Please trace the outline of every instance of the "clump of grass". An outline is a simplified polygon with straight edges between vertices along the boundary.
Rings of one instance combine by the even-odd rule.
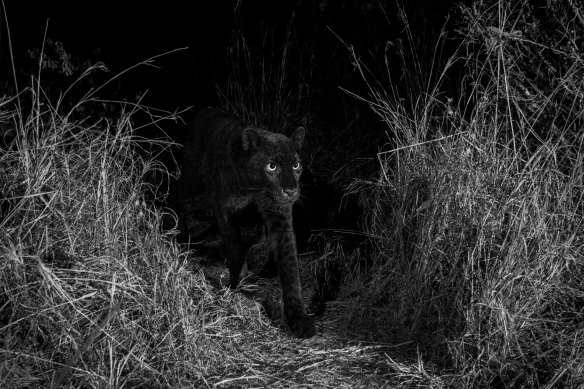
[[[370,184],[369,229],[377,254],[345,287],[353,320],[375,337],[396,342],[411,341],[419,343],[427,358],[444,363],[456,373],[448,379],[461,386],[551,387],[558,384],[573,388],[583,383],[584,350],[582,344],[584,318],[583,247],[582,149],[580,97],[583,91],[578,77],[584,70],[584,56],[574,40],[562,40],[563,50],[555,50],[554,34],[531,30],[538,15],[524,2],[493,2],[464,10],[467,20],[465,41],[468,57],[458,56],[445,65],[444,75],[454,60],[465,60],[465,72],[458,103],[439,93],[438,87],[429,86],[410,107],[394,98],[395,91],[372,80],[361,66],[371,91],[370,106],[387,125],[396,147],[378,154],[381,167],[379,180]],[[529,56],[540,48],[549,65],[564,72],[547,73],[530,65]],[[565,28],[557,36],[566,37],[569,29],[584,35],[576,19],[560,18],[554,28]],[[540,13],[558,12],[559,5],[553,2]],[[360,290],[358,298],[350,292]],[[537,39],[545,34],[548,41]]]
[[[243,32],[244,28],[239,11],[236,7],[235,11],[238,26],[235,31],[233,44],[229,47],[228,65],[229,77],[224,87],[217,86],[217,92],[223,106],[232,113],[248,122],[259,126],[263,126],[277,132],[284,132],[290,127],[305,124],[309,117],[310,91],[303,69],[295,68],[290,65],[290,57],[294,48],[292,23],[296,13],[291,14],[290,22],[285,36],[281,37],[272,31],[265,31],[260,47],[250,47]]]
[[[60,104],[46,99],[38,76],[15,97],[2,99],[0,116],[8,128],[6,141],[0,144],[0,277],[0,387],[120,387],[124,386],[175,387],[182,384],[198,386],[230,375],[226,372],[241,356],[236,354],[223,365],[216,360],[232,347],[232,336],[240,330],[250,332],[265,324],[257,317],[245,318],[232,300],[232,294],[215,294],[202,274],[192,267],[174,242],[174,233],[161,231],[163,210],[154,208],[144,199],[159,194],[146,179],[152,174],[169,174],[157,160],[157,155],[171,144],[167,139],[149,140],[139,137],[133,117],[138,110],[149,114],[153,124],[176,116],[153,111],[139,104],[120,103],[119,116],[93,120],[90,116],[75,121],[73,111],[98,101],[94,90],[72,106],[72,111],[63,112]]]

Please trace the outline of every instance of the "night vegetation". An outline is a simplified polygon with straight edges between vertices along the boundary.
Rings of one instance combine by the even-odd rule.
[[[365,33],[350,36],[331,30],[336,47],[308,38],[301,16],[257,41],[248,37],[258,32],[238,24],[225,65],[231,75],[218,85],[217,102],[250,121],[282,128],[304,125],[310,130],[305,159],[310,176],[303,205],[315,237],[304,244],[307,252],[300,259],[303,274],[316,280],[311,291],[320,296],[316,338],[302,341],[289,336],[278,314],[277,283],[250,278],[242,289],[277,289],[260,303],[221,286],[222,271],[211,277],[200,254],[176,243],[175,220],[168,197],[179,169],[170,157],[180,149],[163,129],[180,127],[189,113],[149,108],[141,94],[125,101],[100,98],[102,91],[138,69],[157,64],[158,57],[112,77],[103,64],[75,58],[53,41],[29,55],[38,65],[27,77],[2,80],[5,92],[0,99],[0,388],[61,387],[288,387],[575,388],[584,385],[584,237],[583,216],[584,8],[574,2],[554,1],[478,1],[455,6],[445,29],[421,31],[421,11],[409,8],[391,15],[389,2],[319,2],[334,15],[343,7],[350,9]],[[376,23],[396,21],[403,27],[402,34],[387,45]],[[340,87],[329,100],[320,93],[328,82]],[[290,14],[312,15],[301,2]]]

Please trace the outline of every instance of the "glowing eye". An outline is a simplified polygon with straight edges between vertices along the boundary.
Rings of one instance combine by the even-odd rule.
[[[270,172],[274,172],[277,168],[277,165],[275,163],[271,162],[266,165],[266,170]]]
[[[292,165],[293,170],[297,170],[300,169],[301,165],[300,162],[296,161],[293,165],[293,167]]]

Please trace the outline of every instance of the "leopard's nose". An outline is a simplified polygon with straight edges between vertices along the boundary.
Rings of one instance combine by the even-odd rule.
[[[296,188],[292,189],[282,189],[282,193],[283,192],[285,196],[290,197],[296,197],[300,191]]]

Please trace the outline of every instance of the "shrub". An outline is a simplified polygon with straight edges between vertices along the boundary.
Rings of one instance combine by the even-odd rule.
[[[465,18],[463,47],[445,66],[438,85],[430,85],[410,107],[395,98],[394,90],[371,78],[361,64],[360,69],[370,88],[369,104],[387,125],[396,148],[378,153],[381,169],[378,181],[369,183],[369,232],[377,252],[364,273],[344,289],[362,291],[352,307],[352,317],[363,326],[376,329],[377,337],[397,342],[415,341],[432,360],[455,370],[457,385],[472,386],[542,387],[560,384],[573,387],[583,382],[582,336],[584,292],[582,258],[583,244],[581,180],[582,174],[581,98],[584,57],[579,44],[584,31],[576,19],[568,19],[569,8],[555,1],[543,9],[520,2],[475,2],[472,8],[462,8]],[[439,91],[454,61],[466,60],[457,104]],[[541,26],[538,22],[553,13],[559,16],[552,26]],[[533,67],[533,57],[537,51],[541,66]],[[574,39],[566,38],[572,30]]]
[[[153,207],[145,198],[162,193],[148,183],[148,176],[154,172],[164,175],[169,174],[157,160],[157,155],[171,143],[166,140],[146,140],[137,135],[132,114],[140,110],[151,114],[152,122],[161,122],[162,117],[137,104],[120,103],[120,116],[93,120],[90,116],[74,122],[72,112],[63,112],[43,97],[41,85],[35,83],[13,98],[5,98],[0,106],[11,135],[0,153],[0,306],[0,380],[2,387],[57,387],[66,383],[71,387],[115,387],[143,385],[155,387],[175,387],[180,384],[199,385],[205,376],[226,377],[229,364],[216,364],[218,349],[229,348],[230,338],[219,336],[226,329],[252,331],[261,321],[238,316],[233,304],[226,304],[233,296],[213,293],[201,273],[190,266],[174,241],[172,231],[162,232],[161,225],[164,211]],[[92,101],[91,92],[85,100],[71,105],[76,109]]]

